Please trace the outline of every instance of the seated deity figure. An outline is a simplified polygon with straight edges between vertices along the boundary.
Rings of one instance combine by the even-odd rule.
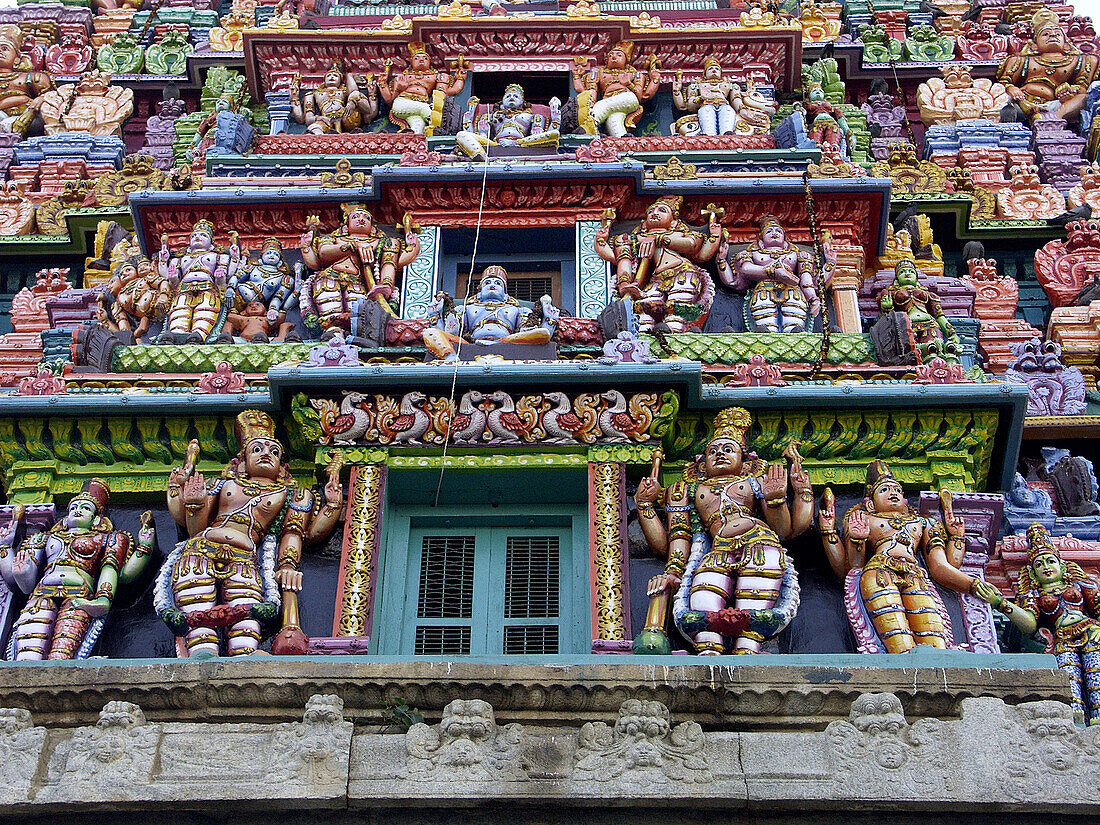
[[[21,29],[15,24],[0,25],[0,133],[25,134],[35,115],[35,109],[31,104],[37,97],[53,88],[53,83],[48,73],[33,71],[22,55],[24,35]]]
[[[1041,627],[1053,633],[1054,651],[1059,668],[1069,675],[1074,715],[1078,724],[1100,725],[1100,590],[1096,581],[1075,562],[1063,560],[1057,547],[1052,543],[1045,527],[1036,523],[1027,528],[1028,552],[1027,565],[1022,568],[1017,583],[1015,600],[1007,599],[995,588],[981,579],[975,582],[975,594],[1000,611],[1025,634],[1034,634]]]
[[[307,231],[301,236],[300,246],[304,264],[314,271],[307,280],[300,294],[304,322],[309,327],[320,331],[323,338],[327,338],[338,329],[347,331],[358,300],[375,300],[391,314],[395,314],[390,304],[395,295],[398,272],[414,261],[421,248],[417,232],[408,229],[403,240],[390,237],[375,225],[372,214],[362,206],[344,205],[345,223],[334,233],[317,237],[314,230],[318,223],[316,218],[310,219]]]
[[[286,313],[297,306],[298,298],[295,288],[295,279],[284,259],[283,249],[278,239],[272,237],[265,240],[258,260],[248,260],[228,283],[223,306],[229,315],[240,314],[250,305],[259,304],[264,311],[256,316],[258,325],[249,325],[251,335],[247,338],[253,342],[266,343],[273,331],[277,331],[276,340],[283,341],[292,333],[293,324],[286,321]]]
[[[69,503],[66,514],[49,530],[32,535],[15,548],[15,539],[22,512],[18,507],[12,521],[0,537],[0,573],[12,591],[30,594],[12,629],[15,661],[85,658],[91,650],[82,649],[93,622],[109,613],[118,587],[137,579],[145,569],[156,539],[147,513],[135,547],[128,533],[115,530],[106,513],[110,490],[102,480],[91,479]]]
[[[249,409],[236,416],[235,431],[241,449],[217,479],[209,481],[193,467],[199,448],[197,440],[191,443],[184,466],[172,470],[167,486],[167,507],[172,516],[191,537],[177,545],[163,564],[155,586],[154,603],[159,615],[177,635],[184,636],[188,655],[195,658],[215,657],[223,650],[230,656],[254,653],[258,648],[265,627],[277,623],[279,609],[283,606],[283,636],[299,630],[294,614],[286,610],[283,600],[295,599],[303,581],[299,567],[303,543],[323,538],[337,522],[343,498],[339,478],[330,475],[322,502],[296,483],[285,463],[283,447],[275,437],[275,423],[268,414]],[[218,629],[225,628],[224,648]]]
[[[826,99],[825,92],[820,82],[812,81],[807,83],[803,107],[808,138],[822,147],[835,147],[845,159],[850,157],[852,136],[850,128],[842,109]]]
[[[740,101],[741,89],[739,85],[724,78],[720,62],[709,56],[704,62],[703,76],[700,80],[690,83],[685,94],[682,78],[682,71],[678,71],[676,79],[672,85],[674,105],[680,110],[696,113],[701,134],[714,136],[734,134],[738,120],[737,108]]]
[[[623,137],[642,115],[642,102],[655,97],[662,76],[654,63],[647,72],[638,71],[628,64],[634,47],[633,41],[621,41],[612,46],[607,55],[605,67],[589,69],[586,58],[577,58],[573,74],[573,85],[578,95],[579,121],[586,134],[596,134],[602,125],[611,137]]]
[[[526,100],[523,87],[518,84],[509,84],[506,88],[500,104],[478,115],[479,99],[471,96],[463,122],[463,130],[456,135],[456,148],[471,158],[484,158],[488,147],[494,146],[517,147],[558,147],[560,120],[560,101],[555,97],[550,100],[548,115],[536,112]]]
[[[900,312],[906,316],[921,358],[940,357],[949,362],[957,362],[962,348],[961,341],[943,311],[938,296],[933,292],[920,284],[919,271],[912,260],[904,259],[895,266],[895,280],[879,295],[879,305],[882,312]]]
[[[871,646],[876,652],[903,653],[922,645],[946,650],[952,643],[949,619],[939,596],[929,579],[947,588],[962,593],[971,592],[975,580],[959,570],[965,550],[963,520],[953,515],[949,494],[942,492],[943,520],[942,525],[917,514],[907,503],[902,487],[883,461],[874,461],[867,469],[865,499],[845,513],[843,539],[837,529],[835,503],[831,489],[826,488],[823,507],[818,516],[826,556],[835,573],[857,597],[859,615],[848,614],[853,625],[866,624],[875,638]],[[923,553],[923,565],[918,559]]]
[[[466,68],[460,65],[452,75],[444,71],[436,71],[431,68],[430,57],[423,43],[415,42],[409,44],[410,63],[407,69],[392,77],[392,61],[387,58],[384,64],[384,73],[378,83],[379,93],[390,107],[390,120],[399,126],[414,133],[431,135],[441,121],[444,96],[459,94],[464,86],[467,73]]]
[[[207,150],[207,157],[225,153],[226,147],[218,145],[221,138],[235,135],[245,118],[240,113],[240,101],[237,95],[230,93],[224,93],[215,101],[213,111],[201,120],[197,128],[187,152],[188,158],[193,160],[203,140],[209,136],[215,142]],[[232,143],[232,136],[227,142]]]
[[[321,134],[351,132],[374,120],[379,113],[378,86],[373,74],[367,76],[365,93],[361,91],[353,75],[345,72],[339,61],[333,61],[319,87],[301,94],[301,75],[294,75],[290,84],[291,113],[296,121],[305,125],[308,134]]]
[[[764,642],[783,629],[797,611],[799,596],[797,573],[781,542],[807,531],[813,518],[813,492],[795,445],[784,453],[788,463],[769,464],[753,456],[747,456],[745,434],[752,424],[749,412],[741,408],[726,408],[715,415],[714,432],[703,455],[685,469],[682,479],[663,492],[653,477],[642,481],[635,496],[641,527],[654,551],[667,545],[667,570],[649,582],[650,597],[667,590],[674,592],[673,615],[677,626],[700,655],[759,653]],[[667,520],[667,534],[656,513],[654,504],[663,499]]]
[[[500,343],[527,344],[535,345],[549,343],[555,333],[560,316],[560,310],[552,305],[550,296],[544,294],[535,310],[521,306],[518,301],[507,294],[507,272],[502,266],[490,266],[483,271],[476,298],[468,300],[457,306],[445,293],[439,293],[429,311],[428,320],[433,325],[423,331],[423,338],[427,349],[438,358],[451,362],[457,358],[455,346],[461,342],[484,345]]]
[[[1032,119],[1044,113],[1065,120],[1075,119],[1085,104],[1087,93],[1100,65],[1100,55],[1083,53],[1068,41],[1057,14],[1052,9],[1042,8],[1032,16],[1032,39],[1019,54],[1011,54],[1003,59],[995,77],[1005,85],[1007,93],[1015,104],[1002,112],[1002,119]]]
[[[714,285],[710,275],[698,265],[712,258],[721,243],[722,231],[715,212],[711,212],[706,234],[691,228],[678,217],[682,201],[679,196],[667,196],[658,199],[650,206],[642,223],[632,232],[611,236],[609,215],[596,233],[594,244],[597,254],[614,265],[618,294],[635,300],[640,330],[647,333],[660,323],[674,333],[702,327],[714,297]]]
[[[787,240],[784,228],[774,216],[763,219],[757,240],[735,255],[731,266],[727,259],[720,260],[718,270],[720,278],[729,286],[738,291],[751,290],[748,306],[756,330],[762,332],[806,332],[811,318],[821,312],[821,302],[817,290],[815,266],[812,255]]]
[[[101,296],[101,301],[105,302],[109,324],[114,329],[131,330],[135,341],[141,343],[153,320],[164,317],[172,303],[174,292],[167,278],[159,274],[151,261],[142,257],[122,261],[114,268]]]
[[[158,264],[159,273],[175,285],[176,292],[168,317],[167,328],[158,339],[158,343],[204,343],[213,331],[222,308],[222,295],[227,279],[234,278],[243,262],[236,232],[230,233],[230,247],[226,249],[214,243],[215,230],[211,221],[201,220],[194,224],[186,249],[172,256],[167,237],[163,235]]]

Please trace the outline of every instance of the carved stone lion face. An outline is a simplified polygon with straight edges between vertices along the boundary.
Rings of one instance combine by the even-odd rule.
[[[440,729],[444,742],[445,755],[443,760],[447,765],[469,766],[482,762],[482,745],[491,738],[496,728],[492,708],[485,700],[455,700],[446,707],[440,725]]]

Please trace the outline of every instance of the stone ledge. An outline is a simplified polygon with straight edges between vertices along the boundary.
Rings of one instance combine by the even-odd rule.
[[[488,658],[449,662],[412,661],[360,656],[324,657],[256,657],[240,660],[88,660],[78,663],[7,664],[0,668],[2,705],[30,710],[40,724],[92,724],[105,703],[118,699],[138,704],[151,721],[288,721],[300,718],[302,708],[313,694],[335,694],[343,701],[345,715],[361,725],[382,723],[398,697],[432,717],[456,697],[487,700],[506,721],[549,723],[613,719],[626,699],[637,698],[662,702],[676,715],[688,714],[700,724],[723,729],[822,730],[829,722],[846,717],[853,700],[862,693],[889,691],[898,695],[909,717],[958,717],[965,697],[996,697],[1010,705],[1039,700],[1070,701],[1068,678],[1056,667],[1053,655],[981,655],[950,651],[892,656],[878,655],[725,657],[716,665],[680,656],[658,657],[595,656],[545,657],[523,664]]]

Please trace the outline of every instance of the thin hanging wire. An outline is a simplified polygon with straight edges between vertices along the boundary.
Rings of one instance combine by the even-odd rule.
[[[810,175],[808,167],[803,173],[803,181],[805,202],[814,250],[814,277],[821,306],[822,332],[822,341],[820,350],[811,373],[811,378],[819,378],[831,347],[831,326],[829,312],[832,301],[832,286],[825,281],[825,270],[828,264],[825,259],[816,210],[815,202],[810,183]]]
[[[456,387],[465,327],[465,304],[469,301],[474,280],[474,271],[482,224],[483,209],[485,203],[490,146],[486,144],[484,151],[483,173],[475,236],[470,261],[465,293],[462,304],[463,308],[459,314],[458,340],[456,344],[456,354],[449,397],[449,408],[450,414],[445,434],[438,481],[433,506],[438,506],[447,462],[448,451],[453,429],[454,418],[457,414]]]

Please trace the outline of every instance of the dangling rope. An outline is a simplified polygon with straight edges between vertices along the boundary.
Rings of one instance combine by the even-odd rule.
[[[474,276],[474,269],[479,243],[486,192],[489,163],[489,144],[484,149],[484,159],[479,206],[474,241],[472,249],[465,293],[459,317],[458,341],[456,345],[456,354],[449,397],[449,411],[451,412],[445,432],[439,476],[433,506],[438,506],[447,460],[449,446],[453,429],[454,420],[457,414],[456,387],[465,327],[465,305],[470,299]]]
[[[814,279],[821,305],[822,335],[821,347],[811,373],[811,378],[819,378],[831,347],[831,324],[828,313],[832,302],[832,287],[825,279],[826,260],[821,239],[814,198],[810,183],[810,175],[808,167],[803,173],[803,181],[805,202],[814,250]]]

